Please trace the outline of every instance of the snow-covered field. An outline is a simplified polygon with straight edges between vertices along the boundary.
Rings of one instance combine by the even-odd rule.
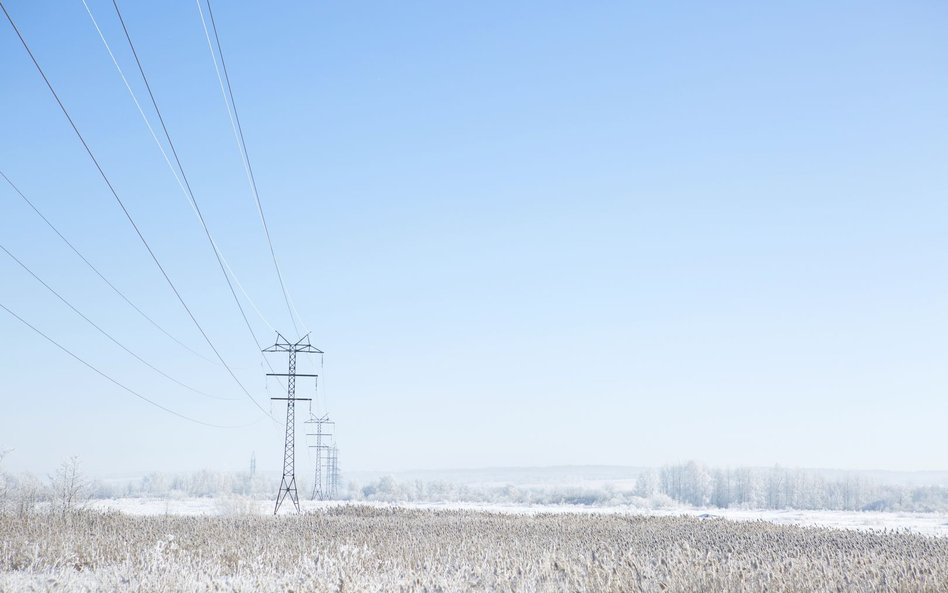
[[[654,516],[674,516],[683,515],[698,516],[709,519],[718,518],[736,521],[765,521],[777,524],[826,527],[857,530],[895,530],[948,538],[948,513],[921,513],[793,510],[769,510],[676,508],[648,509],[617,506],[537,505],[528,506],[522,505],[472,503],[365,503],[301,501],[302,510],[312,510],[350,504],[378,507],[457,509],[520,514],[561,513],[622,514]],[[159,515],[206,516],[240,514],[269,514],[273,512],[273,502],[233,497],[219,498],[125,498],[93,501],[92,508],[100,510],[113,510],[130,515]],[[287,500],[281,510],[281,514],[293,509]]]
[[[322,507],[324,511],[272,518],[268,502],[242,499],[140,500],[128,499],[96,504],[97,508],[124,508],[128,513],[0,513],[0,592],[22,591],[131,593],[230,591],[236,593],[383,591],[466,593],[493,591],[544,593],[668,593],[674,591],[824,593],[945,593],[948,580],[948,539],[899,531],[868,531],[866,522],[848,523],[860,529],[804,528],[774,522],[695,518],[696,510],[633,511],[617,508],[538,507],[447,505],[408,505],[307,503],[307,509]]]

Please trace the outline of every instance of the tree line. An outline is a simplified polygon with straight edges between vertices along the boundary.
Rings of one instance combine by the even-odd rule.
[[[834,478],[828,478],[815,471],[777,466],[770,468],[710,468],[693,460],[683,464],[667,465],[656,471],[647,471],[640,474],[635,487],[636,495],[646,497],[661,493],[676,501],[693,506],[726,508],[737,507],[768,509],[801,509],[907,511],[935,511],[948,509],[948,488],[936,486],[912,487],[879,483],[857,472],[845,472]]]
[[[441,480],[398,481],[390,475],[367,483],[344,482],[339,498],[352,501],[419,502],[456,502],[537,505],[547,504],[660,508],[681,505],[700,507],[764,509],[912,511],[930,512],[948,511],[948,486],[904,486],[877,482],[857,472],[843,472],[831,477],[817,471],[776,466],[771,468],[713,468],[694,461],[641,471],[634,481],[588,486],[581,484],[509,485],[477,485]],[[184,473],[150,473],[139,478],[114,482],[91,480],[82,473],[79,460],[73,457],[66,460],[44,480],[29,474],[11,475],[0,470],[0,512],[29,513],[39,507],[63,514],[82,508],[91,500],[130,497],[203,497],[236,496],[257,499],[266,499],[276,492],[280,476],[245,472],[223,472],[208,470]],[[309,498],[311,486],[300,475],[300,498]]]

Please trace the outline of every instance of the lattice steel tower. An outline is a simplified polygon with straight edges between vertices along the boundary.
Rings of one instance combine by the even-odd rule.
[[[334,500],[338,498],[339,494],[338,492],[339,488],[340,475],[338,463],[338,449],[335,443],[333,443],[328,452],[328,478],[329,486],[328,484],[329,497]]]
[[[311,401],[312,398],[296,398],[295,393],[296,377],[311,377],[315,379],[318,375],[312,374],[296,374],[296,353],[322,354],[322,351],[310,345],[308,334],[295,343],[291,343],[278,333],[276,343],[262,351],[266,353],[287,352],[289,357],[288,374],[268,373],[267,376],[283,376],[287,378],[287,398],[270,398],[287,402],[287,410],[283,472],[280,488],[277,495],[274,514],[278,512],[281,505],[288,495],[292,501],[298,513],[300,512],[295,475],[295,401]]]
[[[330,446],[323,441],[324,437],[332,438],[334,422],[330,421],[328,414],[319,417],[312,415],[310,420],[305,422],[309,424],[315,424],[316,429],[316,433],[307,433],[307,436],[316,436],[316,444],[309,447],[315,449],[316,460],[315,461],[315,473],[312,500],[323,500],[327,498],[327,491],[323,486],[323,480],[322,471],[323,467],[324,451],[330,451]]]

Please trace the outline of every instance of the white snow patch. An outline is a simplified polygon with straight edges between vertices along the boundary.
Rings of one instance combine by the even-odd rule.
[[[447,503],[384,503],[325,501],[300,501],[304,511],[350,504],[387,508],[394,507],[418,509],[459,509],[476,511],[533,515],[543,513],[624,514],[648,516],[672,516],[685,515],[741,521],[767,521],[777,524],[812,526],[859,530],[896,530],[948,538],[948,513],[929,513],[856,511],[710,509],[681,507],[661,509],[649,509],[620,506],[591,507],[571,505],[525,505],[451,502]],[[92,501],[91,508],[102,511],[111,510],[131,515],[147,516],[166,515],[195,516],[211,516],[233,514],[272,514],[275,502],[240,498],[120,498]],[[285,501],[281,509],[281,514],[292,511],[292,503]]]

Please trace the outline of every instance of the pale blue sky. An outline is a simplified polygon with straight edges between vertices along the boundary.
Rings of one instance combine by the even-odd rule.
[[[948,81],[948,6],[940,2],[859,2],[756,3],[350,2],[216,3],[216,16],[263,202],[292,295],[325,355],[324,394],[337,425],[343,469],[390,469],[598,463],[652,465],[696,457],[709,463],[900,469],[947,469],[948,260]],[[269,408],[260,359],[201,232],[98,38],[81,1],[4,1],[164,265],[243,382]],[[239,431],[191,426],[128,396],[56,350],[5,314],[1,314],[0,447],[15,447],[7,466],[44,472],[68,455],[79,454],[93,472],[244,467],[253,450],[262,469],[280,468],[283,435],[264,421]],[[123,12],[209,226],[245,287],[274,326],[292,332],[235,146],[194,1],[123,2]],[[104,186],[7,23],[0,21],[0,168],[128,295],[188,345],[208,352]],[[239,399],[221,402],[202,399],[158,377],[87,327],[5,257],[0,258],[0,300],[121,381],[176,410],[210,421],[241,424],[262,418],[222,370],[195,358],[141,320],[93,276],[6,186],[0,186],[0,240],[88,315],[154,364],[205,390]],[[147,99],[110,2],[88,2],[141,100]],[[262,342],[273,341],[267,326],[251,317]],[[300,474],[310,472],[301,451]]]

